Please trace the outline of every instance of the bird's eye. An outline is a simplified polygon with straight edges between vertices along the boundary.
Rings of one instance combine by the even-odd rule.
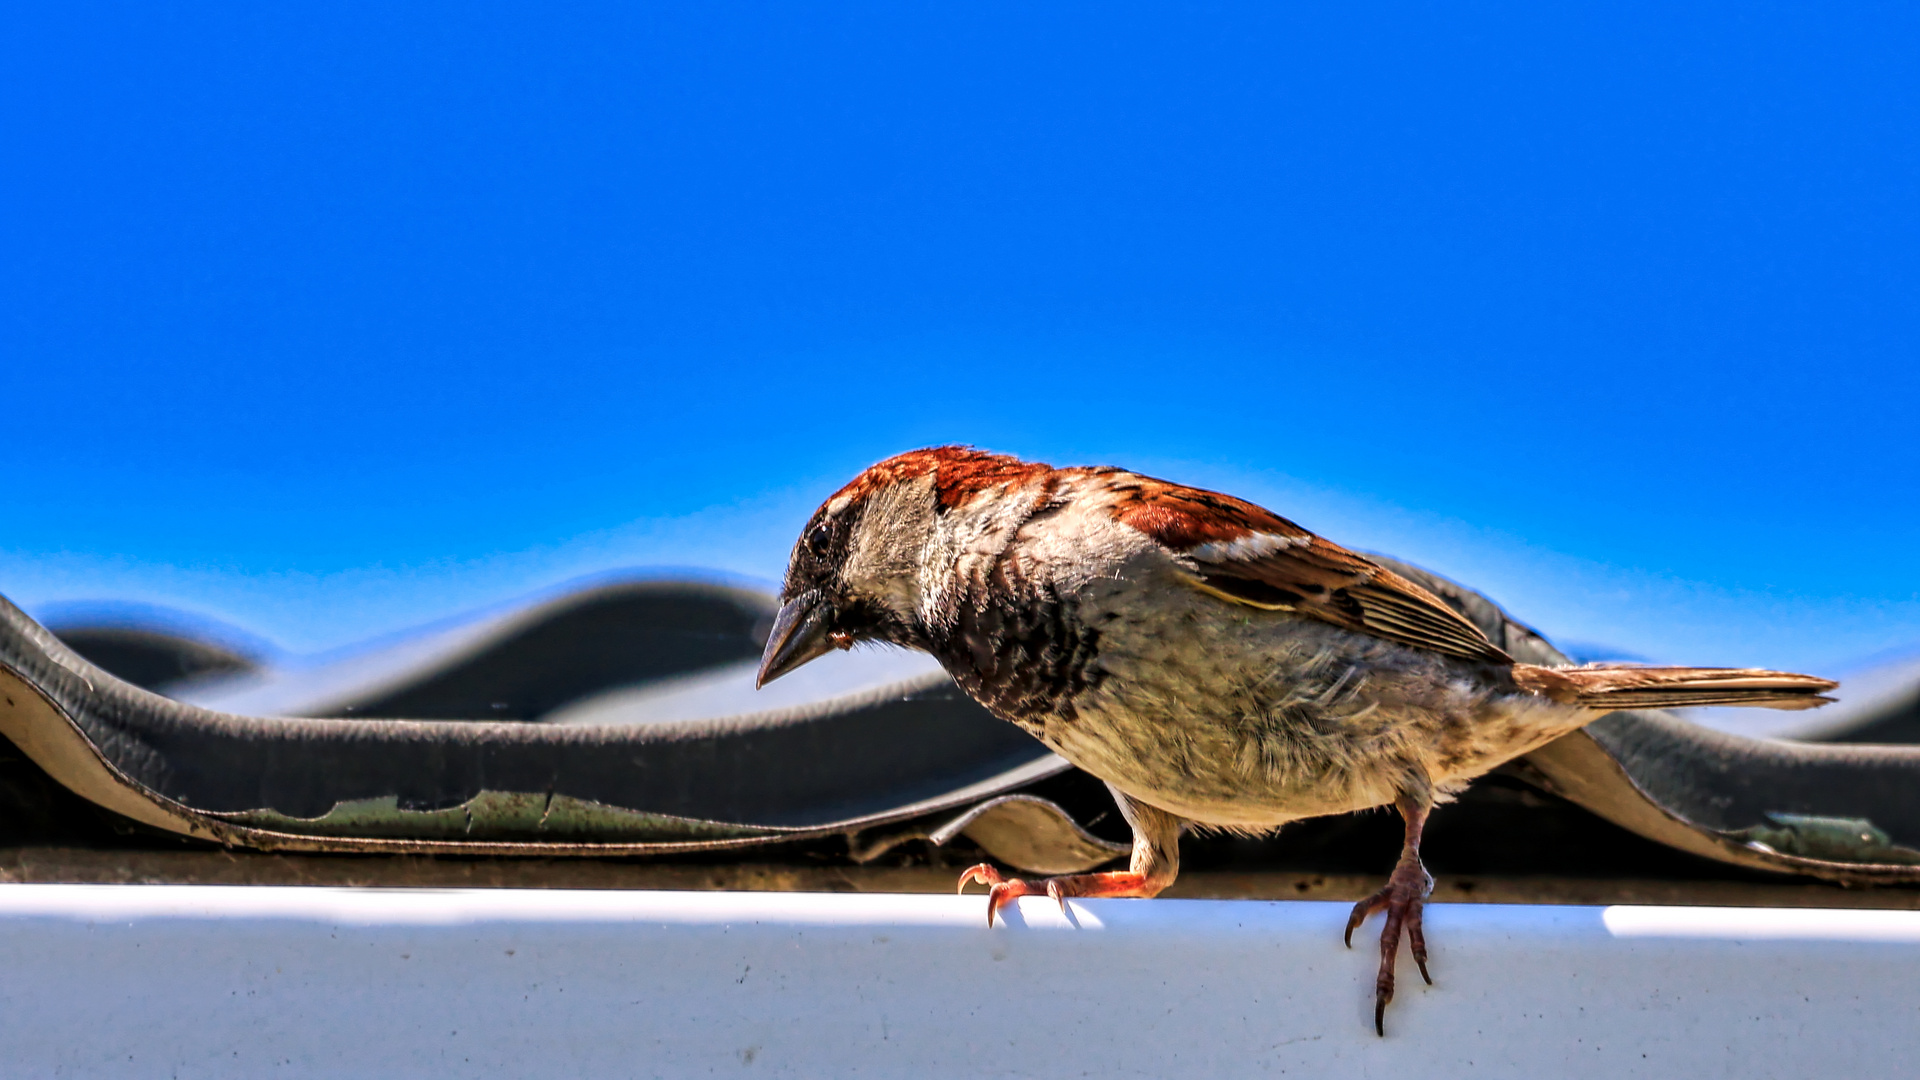
[[[817,557],[824,558],[828,551],[832,537],[831,527],[823,521],[808,532],[806,539],[806,544],[810,553]]]

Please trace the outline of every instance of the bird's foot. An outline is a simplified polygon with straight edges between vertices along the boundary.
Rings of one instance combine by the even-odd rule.
[[[1152,897],[1166,884],[1150,879],[1148,875],[1134,872],[1110,872],[1053,877],[1030,883],[1024,880],[1004,878],[993,866],[983,863],[970,868],[961,875],[957,891],[963,892],[969,883],[989,885],[988,924],[992,927],[996,913],[1022,896],[1045,895],[1056,899],[1064,912],[1066,899],[1070,897]]]
[[[1396,958],[1403,928],[1408,939],[1411,951],[1423,977],[1430,986],[1432,981],[1427,969],[1427,954],[1422,925],[1422,905],[1434,886],[1433,879],[1417,859],[1403,859],[1396,867],[1384,888],[1355,904],[1347,924],[1344,939],[1350,948],[1352,933],[1375,911],[1385,910],[1386,918],[1381,937],[1381,958],[1376,983],[1375,1021],[1377,1034],[1384,1036],[1384,1010],[1394,996]]]
[[[991,865],[983,863],[969,868],[960,877],[956,892],[963,892],[968,884],[977,882],[989,886],[989,899],[987,911],[987,921],[990,928],[993,924],[996,914],[1000,909],[1023,896],[1039,894],[1044,891],[1021,879],[1006,879]]]

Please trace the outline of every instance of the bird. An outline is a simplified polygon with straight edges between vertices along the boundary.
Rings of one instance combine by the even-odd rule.
[[[1800,709],[1826,704],[1835,681],[1766,669],[1607,664],[1548,666],[1517,662],[1467,618],[1407,576],[1243,499],[1110,467],[1057,467],[960,445],[902,452],[867,468],[818,507],[795,542],[756,680],[760,686],[832,651],[874,642],[931,653],[969,697],[1107,785],[1134,835],[1128,869],[1025,880],[980,863],[959,880],[989,886],[987,921],[1019,897],[1154,897],[1176,880],[1182,832],[1206,829],[1259,836],[1295,820],[1393,806],[1405,825],[1401,853],[1384,886],[1352,907],[1344,940],[1376,912],[1385,912],[1375,984],[1374,1030],[1383,1037],[1401,937],[1430,985],[1421,910],[1435,883],[1419,856],[1428,815],[1481,775],[1618,709],[1723,705]]]

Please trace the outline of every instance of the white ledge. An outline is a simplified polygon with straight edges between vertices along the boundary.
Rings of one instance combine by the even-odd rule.
[[[706,1076],[1343,1076],[1904,1075],[1920,1049],[1920,911],[1433,905],[1426,919],[1436,986],[1423,986],[1408,957],[1383,1040],[1370,1027],[1376,917],[1348,951],[1339,944],[1347,904],[1249,901],[1074,901],[1065,916],[1049,901],[1024,900],[1008,926],[984,927],[984,897],[511,890],[367,890],[273,887],[0,885],[0,1015],[8,1075],[139,1076]]]

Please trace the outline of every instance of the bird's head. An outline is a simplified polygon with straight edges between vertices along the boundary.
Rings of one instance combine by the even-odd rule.
[[[925,617],[927,595],[935,576],[951,570],[951,557],[942,557],[961,520],[982,510],[982,497],[1048,471],[1049,467],[962,447],[940,447],[903,453],[871,466],[826,501],[809,519],[792,551],[780,599],[783,603],[765,647],[756,683],[763,685],[830,651],[870,640],[921,649],[929,648]]]

